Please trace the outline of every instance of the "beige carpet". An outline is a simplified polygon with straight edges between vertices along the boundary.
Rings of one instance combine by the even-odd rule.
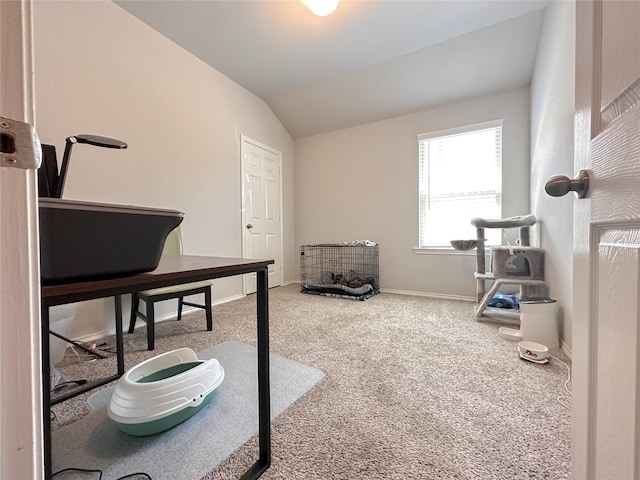
[[[499,338],[496,325],[473,320],[473,304],[384,293],[362,302],[302,294],[296,285],[270,289],[270,351],[324,371],[325,378],[272,422],[273,463],[262,479],[570,479],[570,411],[557,400],[570,405],[570,398],[564,388],[568,368],[553,358],[549,364],[538,365],[519,359],[515,343]],[[204,316],[196,312],[179,321],[162,322],[156,326],[156,351],[147,353],[144,327],[125,337],[127,369],[150,356],[187,345],[197,351],[230,339],[255,344],[255,297],[250,297],[214,307],[214,332],[206,332]],[[253,439],[235,452],[204,478],[211,479],[237,479],[257,457],[257,442]],[[70,379],[87,378],[115,368],[115,358],[73,365],[74,357],[68,355],[61,370]],[[54,407],[54,428],[76,420],[87,413],[86,394]],[[567,358],[559,351],[552,352],[566,362]]]

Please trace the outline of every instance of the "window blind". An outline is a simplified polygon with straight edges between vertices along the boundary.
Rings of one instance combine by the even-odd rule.
[[[424,247],[435,247],[450,246],[449,240],[456,239],[476,238],[475,228],[469,223],[472,217],[501,218],[502,204],[502,121],[467,127],[450,131],[419,135],[419,246]],[[491,244],[500,244],[499,230],[486,230],[487,242]]]

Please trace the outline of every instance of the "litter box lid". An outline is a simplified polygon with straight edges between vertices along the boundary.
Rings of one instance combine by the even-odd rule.
[[[108,407],[108,416],[117,423],[136,424],[155,421],[174,414],[186,408],[199,407],[222,382],[224,378],[224,371],[217,359],[199,360],[191,349],[183,348],[162,354],[145,361],[130,369],[119,379]]]
[[[39,202],[40,250],[41,279],[44,284],[90,280],[101,278],[130,275],[154,270],[158,265],[167,235],[183,221],[184,213],[175,210],[75,201],[58,199],[40,198]]]
[[[50,209],[61,209],[81,211],[94,212],[121,213],[130,214],[151,215],[155,215],[177,217],[183,217],[185,213],[175,210],[127,205],[111,204],[94,202],[80,201],[63,199],[47,198],[38,198],[38,204],[39,208]]]

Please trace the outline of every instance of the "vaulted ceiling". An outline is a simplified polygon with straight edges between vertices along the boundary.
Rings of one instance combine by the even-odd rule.
[[[496,92],[528,85],[532,75],[547,0],[342,0],[333,15],[318,18],[299,0],[114,0],[117,4],[266,102],[294,139],[403,115]]]

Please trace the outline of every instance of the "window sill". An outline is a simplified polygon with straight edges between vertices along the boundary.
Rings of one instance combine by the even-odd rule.
[[[421,255],[445,255],[468,256],[476,256],[477,253],[475,248],[470,250],[460,251],[462,250],[457,250],[452,247],[414,247],[413,250],[414,254]],[[490,251],[489,248],[485,248],[485,254],[488,255]]]

